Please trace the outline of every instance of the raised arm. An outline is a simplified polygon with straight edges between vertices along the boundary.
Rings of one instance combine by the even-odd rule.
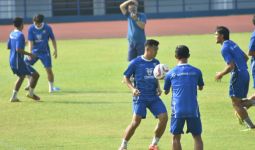
[[[120,9],[123,15],[126,15],[128,11],[127,9],[127,5],[128,7],[129,3],[133,2],[134,3],[138,6],[138,2],[135,0],[128,0],[124,2],[120,5]]]
[[[132,1],[128,0],[124,2],[120,5],[120,9],[123,15],[126,15],[127,13],[127,8],[128,4]]]

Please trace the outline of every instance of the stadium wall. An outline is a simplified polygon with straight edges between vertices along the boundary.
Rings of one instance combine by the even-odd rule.
[[[0,0],[0,24],[10,24],[12,19],[16,16],[20,16],[25,18],[25,22],[31,22],[31,17],[40,12],[46,16],[48,22],[69,22],[92,21],[98,21],[121,20],[126,19],[120,14],[119,5],[125,0],[45,0],[41,1],[29,0]],[[251,14],[255,13],[255,0],[140,0],[139,10],[145,12],[149,18],[178,18],[189,17],[212,16],[234,15],[241,14]]]

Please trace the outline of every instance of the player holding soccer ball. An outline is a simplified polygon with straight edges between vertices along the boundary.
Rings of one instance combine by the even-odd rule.
[[[45,23],[44,22],[44,16],[40,14],[37,14],[33,19],[34,24],[29,27],[28,34],[28,40],[29,48],[30,52],[31,52],[37,56],[36,58],[27,57],[25,60],[27,64],[32,65],[33,65],[39,60],[41,61],[44,66],[48,76],[49,86],[49,90],[50,94],[52,92],[59,91],[60,89],[56,87],[54,87],[54,75],[52,69],[52,65],[50,49],[48,44],[49,38],[50,40],[51,38],[54,49],[53,55],[56,59],[57,57],[57,45],[56,40],[51,27]]]
[[[122,143],[119,150],[126,150],[128,142],[134,133],[143,118],[146,118],[146,108],[148,108],[159,121],[156,127],[155,131],[155,135],[150,146],[149,145],[149,150],[159,150],[157,145],[166,128],[168,117],[166,108],[159,96],[160,96],[162,92],[158,80],[154,77],[153,72],[155,66],[159,64],[159,61],[155,58],[157,54],[159,42],[155,40],[151,39],[146,41],[145,48],[145,52],[143,56],[140,56],[131,61],[127,69],[124,73],[124,78],[125,82],[132,92],[133,96],[133,117],[131,122],[126,129],[124,134]],[[136,83],[134,87],[130,80],[130,76],[134,75],[135,81]]]
[[[217,73],[215,77],[216,80],[221,80],[223,76],[229,73],[231,73],[231,77],[229,89],[229,95],[232,101],[232,104],[235,110],[241,119],[246,124],[248,128],[255,128],[255,126],[252,122],[248,115],[247,111],[244,107],[248,108],[254,105],[254,100],[241,100],[247,97],[247,95],[249,87],[249,74],[247,69],[248,69],[247,65],[248,57],[239,47],[238,45],[229,39],[229,29],[223,26],[218,26],[215,33],[216,37],[216,43],[222,45],[221,52],[222,55],[227,65],[223,71]]]
[[[184,134],[183,130],[185,122],[187,123],[187,133],[191,132],[195,142],[194,147],[195,150],[203,150],[203,142],[201,136],[202,130],[202,126],[201,124],[199,108],[197,100],[197,88],[202,91],[204,84],[202,74],[200,70],[188,64],[188,59],[190,55],[188,47],[183,45],[181,45],[176,47],[175,56],[178,61],[178,65],[168,72],[165,78],[165,84],[164,86],[165,94],[169,94],[171,86],[172,88],[172,100],[171,105],[172,109],[171,122],[171,126],[170,131],[173,135],[172,144],[172,150],[182,150],[180,139],[181,141],[181,134]]]

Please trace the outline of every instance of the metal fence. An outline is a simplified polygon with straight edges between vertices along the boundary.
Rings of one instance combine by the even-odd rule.
[[[61,17],[65,18],[76,17],[74,18],[83,17],[83,19],[90,18],[100,18],[101,15],[105,18],[115,15],[116,16],[120,15],[119,5],[126,0],[0,0],[0,22],[6,19],[10,19],[16,16],[20,16],[26,19],[30,18],[36,14],[41,13],[45,15],[46,17],[51,18]],[[212,14],[219,15],[220,13],[229,12],[229,14],[248,13],[255,13],[255,0],[139,0],[139,10],[145,12],[145,13],[155,17],[165,16],[174,17],[179,15],[184,16],[188,16],[193,14],[193,16],[200,15],[208,15]]]

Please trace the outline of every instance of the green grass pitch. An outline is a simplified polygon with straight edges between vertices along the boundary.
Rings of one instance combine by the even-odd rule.
[[[132,103],[131,94],[127,87],[121,83],[123,72],[129,63],[126,61],[127,51],[127,39],[97,39],[95,40],[68,40],[58,41],[59,58],[53,61],[55,77],[55,82],[63,91],[53,94],[48,94],[48,85],[45,71],[40,62],[35,65],[41,76],[39,80],[36,92],[41,98],[42,102],[35,102],[25,97],[26,92],[23,89],[28,82],[25,81],[18,95],[22,102],[18,103],[10,103],[9,100],[16,77],[11,71],[9,67],[9,51],[7,51],[5,42],[0,44],[0,150],[111,150],[115,150],[119,147],[124,130],[131,120],[132,112]],[[254,139],[255,133],[254,131],[243,132],[244,127],[240,126],[234,115],[230,100],[228,96],[229,75],[224,77],[221,83],[213,81],[216,72],[222,70],[225,66],[220,53],[220,45],[216,45],[214,34],[209,35],[195,35],[160,37],[151,37],[160,41],[160,46],[157,58],[163,63],[168,64],[170,68],[176,65],[176,61],[174,57],[174,52],[176,45],[181,44],[188,45],[191,51],[190,64],[194,65],[202,70],[205,83],[205,87],[203,91],[198,93],[201,114],[203,126],[203,134],[204,146],[206,150],[250,150],[255,149]],[[147,119],[143,120],[140,126],[129,143],[129,150],[146,150],[151,141],[157,120],[148,112]],[[248,33],[236,33],[231,35],[231,39],[237,42],[242,49],[247,52],[250,34]],[[166,150],[170,149],[171,141],[171,136],[169,132],[169,122],[166,131],[159,143],[161,150]],[[193,141],[190,134],[185,134],[182,139],[183,149],[188,150],[193,149]],[[170,96],[161,96],[166,105],[170,116]],[[249,111],[251,119],[255,121],[255,109],[251,108]],[[255,92],[252,88],[252,81],[251,79],[249,95]],[[161,81],[161,88],[163,85],[163,81]]]

